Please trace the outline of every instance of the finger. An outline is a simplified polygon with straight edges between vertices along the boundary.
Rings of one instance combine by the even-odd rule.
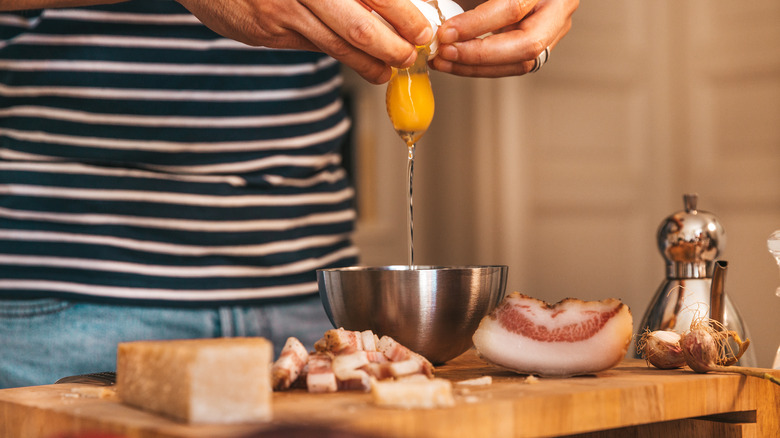
[[[518,22],[524,18],[535,6],[538,0],[490,0],[479,5],[474,9],[446,20],[438,30],[439,44],[446,44],[458,41],[466,41]]]
[[[430,62],[430,66],[436,70],[460,76],[491,78],[523,75],[532,71],[535,66],[535,56],[532,60],[504,64],[490,65],[483,65],[463,64],[446,60],[440,57],[436,57]],[[549,45],[551,51],[563,37],[569,29],[562,31]]]
[[[562,13],[554,7],[545,7],[537,9],[520,22],[510,26],[504,31],[482,39],[477,38],[467,41],[444,45],[440,47],[438,56],[445,60],[461,64],[484,65],[499,65],[516,62],[533,61],[545,48],[553,45],[567,33],[571,26],[571,14]]]
[[[401,37],[385,25],[365,8],[355,1],[334,0],[300,0],[328,28],[337,34],[351,46],[390,65],[403,68],[412,65],[416,56],[415,46]],[[344,46],[339,45],[328,50],[341,52],[345,50]],[[300,29],[302,33],[307,34]]]
[[[503,65],[479,66],[454,63],[436,58],[431,63],[432,68],[439,71],[465,77],[494,78],[522,75],[528,73],[532,67],[527,67],[523,64],[516,63]]]
[[[523,36],[522,32],[517,30],[493,35],[483,39],[475,39],[440,46],[437,58],[462,64],[479,65],[501,65],[511,63],[516,63],[533,58],[535,54],[528,46],[528,42]]]
[[[309,51],[323,52],[323,50],[303,35],[292,29],[282,29],[275,38],[272,34],[266,44],[269,47],[281,49],[291,49]]]
[[[353,70],[369,82],[373,84],[383,84],[390,80],[391,74],[391,67],[384,62],[362,51],[355,48],[348,42],[332,31],[328,31],[321,35],[310,37],[317,45],[320,50],[328,54]]]
[[[288,30],[280,33],[288,35],[293,34],[298,35],[317,51],[326,53],[352,69],[368,81],[375,84],[380,84],[389,81],[391,74],[391,67],[383,61],[378,59],[355,47],[327,26],[317,17],[303,5],[297,5],[301,10],[296,13],[297,21],[287,24]]]
[[[362,0],[366,5],[374,10],[393,26],[398,33],[405,39],[416,45],[426,45],[431,42],[433,35],[433,30],[428,20],[413,3],[407,0]]]

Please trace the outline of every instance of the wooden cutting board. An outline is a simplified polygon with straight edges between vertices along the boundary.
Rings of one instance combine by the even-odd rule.
[[[647,367],[643,361],[627,360],[617,367],[597,375],[560,379],[539,379],[530,384],[526,377],[486,364],[471,351],[436,369],[436,375],[456,382],[486,375],[492,376],[493,384],[471,388],[455,384],[456,404],[453,408],[426,410],[406,410],[379,408],[372,405],[370,393],[311,394],[298,390],[274,394],[274,419],[273,423],[224,426],[186,425],[123,405],[116,400],[97,397],[96,388],[78,384],[65,384],[0,390],[0,436],[5,438],[34,437],[74,437],[98,431],[123,437],[166,438],[214,437],[343,436],[348,429],[352,436],[435,437],[530,437],[578,434],[590,437],[633,436],[780,437],[780,387],[763,380],[725,373],[696,374],[688,370],[658,370]],[[780,370],[765,370],[780,378]]]

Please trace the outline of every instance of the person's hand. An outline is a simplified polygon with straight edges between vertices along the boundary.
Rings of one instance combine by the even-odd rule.
[[[431,65],[436,70],[462,76],[483,77],[500,77],[526,74],[534,69],[536,58],[548,48],[552,49],[567,33],[571,27],[571,17],[579,4],[579,0],[488,0],[475,8],[444,22],[438,29],[439,47],[438,56],[432,60]],[[489,33],[493,34],[483,38],[478,38]]]
[[[376,84],[387,82],[391,74],[390,66],[405,67],[411,66],[416,57],[415,44],[426,45],[433,35],[428,21],[410,1],[403,0],[177,0],[204,24],[221,35],[250,45],[276,48],[320,51],[328,54],[350,67],[367,80]],[[371,13],[372,9],[396,28],[400,36],[387,27]]]

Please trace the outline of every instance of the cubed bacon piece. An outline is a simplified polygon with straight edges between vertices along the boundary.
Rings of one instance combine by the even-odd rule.
[[[338,391],[360,391],[367,392],[371,390],[370,376],[365,372],[361,370],[355,370],[352,378],[344,380],[338,380]]]
[[[377,344],[377,350],[383,352],[386,357],[391,361],[402,361],[408,359],[411,355],[412,351],[402,345],[389,336],[382,336]]]
[[[327,340],[324,336],[314,343],[314,348],[316,352],[324,352],[328,351]]]
[[[338,355],[334,357],[332,365],[333,370],[336,376],[340,380],[345,380],[351,378],[354,371],[369,363],[366,352],[364,351],[357,351],[353,353]]]
[[[357,351],[353,353],[334,356],[332,367],[339,384],[339,389],[359,390],[366,391],[370,390],[370,382],[369,375],[364,371],[359,368],[369,364],[366,351]]]
[[[387,361],[382,363],[370,363],[360,368],[364,371],[370,376],[378,380],[383,380],[388,379],[393,377],[390,366],[391,362]]]
[[[338,381],[338,391],[354,391],[369,392],[371,388],[370,380],[370,376],[363,372],[362,376],[347,380],[343,381]]]
[[[412,352],[414,358],[421,361],[422,367],[422,373],[429,378],[434,378],[434,365],[423,356],[419,354]]]
[[[370,363],[384,363],[389,362],[389,360],[385,354],[381,352],[377,351],[366,351],[367,358]]]
[[[298,378],[307,362],[309,355],[306,349],[300,341],[294,337],[289,337],[284,346],[278,359],[274,363],[272,367],[272,381],[274,390],[283,390],[288,389],[291,385]]]
[[[308,371],[309,366],[308,362],[303,368],[300,374],[296,380],[291,384],[290,389],[307,389],[307,385]]]
[[[338,389],[337,380],[332,368],[332,355],[326,352],[313,353],[309,356],[308,369],[306,380],[308,391],[314,393],[336,392]]]
[[[320,340],[315,343],[315,349],[320,352],[327,351],[337,354],[346,354],[362,350],[363,348],[361,333],[357,331],[346,330],[342,328],[328,330]]]
[[[396,378],[418,374],[424,374],[423,369],[423,362],[416,358],[413,357],[404,361],[390,362],[388,365],[391,375]]]
[[[378,341],[378,337],[370,330],[366,330],[361,332],[360,332],[363,350],[373,352],[377,351],[376,345]]]
[[[418,359],[422,364],[422,370],[425,375],[432,378],[434,368],[432,364],[423,356],[410,350],[396,341],[392,338],[388,336],[382,336],[377,344],[377,350],[383,352],[391,362],[399,362],[414,358]]]
[[[427,362],[427,359],[417,353],[416,353],[399,343],[389,336],[384,336],[377,342],[377,350],[383,353],[390,361],[395,362],[403,361],[412,358],[419,358],[422,362]]]

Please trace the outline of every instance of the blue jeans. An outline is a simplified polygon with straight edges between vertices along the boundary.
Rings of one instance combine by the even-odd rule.
[[[116,349],[119,342],[138,340],[200,338],[246,336],[261,336],[273,341],[276,358],[288,336],[298,337],[308,349],[331,327],[317,294],[299,298],[269,302],[256,306],[239,306],[184,308],[100,304],[52,299],[0,300],[0,388],[50,384],[64,376],[114,370],[116,366]]]

